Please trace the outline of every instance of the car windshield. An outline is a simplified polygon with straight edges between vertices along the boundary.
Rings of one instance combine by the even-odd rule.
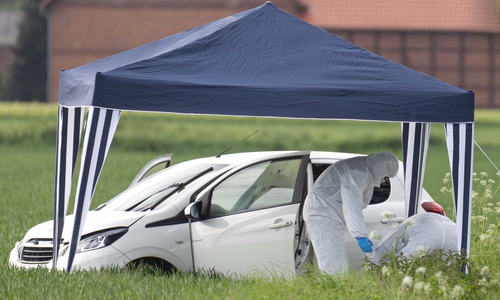
[[[172,166],[156,174],[123,192],[106,203],[96,208],[96,210],[105,211],[144,211],[155,208],[161,204],[162,207],[175,200],[179,194],[188,185],[201,180],[210,174],[214,174],[228,165],[223,164],[195,163],[190,161]]]

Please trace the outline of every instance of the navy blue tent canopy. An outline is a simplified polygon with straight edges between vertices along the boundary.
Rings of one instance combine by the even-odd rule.
[[[122,110],[194,114],[295,118],[366,120],[402,122],[403,157],[405,169],[405,196],[407,217],[418,212],[430,132],[430,123],[444,123],[453,183],[459,250],[469,254],[470,243],[474,109],[474,92],[464,90],[381,57],[297,18],[267,2],[259,7],[99,60],[60,73],[59,108],[54,205],[53,267],[71,269],[92,197]],[[79,177],[75,197],[75,215],[69,249],[58,261],[60,241],[69,199],[85,112],[84,107],[89,107],[83,143]]]
[[[259,7],[84,65],[61,73],[59,103],[66,106],[93,106],[125,110],[182,113],[333,119],[347,119],[414,122],[473,122],[474,94],[386,59],[342,39],[329,32],[307,23],[283,11],[269,2]]]

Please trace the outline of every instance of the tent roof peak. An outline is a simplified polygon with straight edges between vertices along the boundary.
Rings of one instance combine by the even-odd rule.
[[[113,109],[198,114],[321,119],[344,119],[409,122],[451,123],[474,122],[474,94],[386,59],[340,38],[329,32],[305,22],[282,10],[269,1],[257,7],[117,54],[61,73],[60,77],[59,104],[67,106],[94,106]]]

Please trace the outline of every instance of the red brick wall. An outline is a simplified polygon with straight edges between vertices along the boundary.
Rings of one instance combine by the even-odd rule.
[[[72,68],[140,45],[234,14],[244,9],[220,7],[204,8],[174,7],[170,8],[160,7],[145,7],[135,6],[125,7],[109,6],[73,5],[68,1],[56,1],[50,7],[50,57],[50,102],[57,102],[60,70]]]
[[[333,30],[333,32],[346,39],[388,59],[397,62],[461,88],[474,91],[475,95],[475,104],[476,108],[500,107],[500,33],[483,33],[465,32],[461,33],[447,32],[433,32],[379,31]]]

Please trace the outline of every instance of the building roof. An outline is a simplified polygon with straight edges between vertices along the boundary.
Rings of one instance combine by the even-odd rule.
[[[16,44],[17,38],[19,31],[19,27],[18,25],[21,20],[22,16],[22,12],[18,11],[0,11],[0,47],[8,47],[12,46]]]
[[[491,32],[500,32],[500,1],[496,0],[383,0],[376,1],[370,0],[301,0],[308,8],[304,20],[317,26],[328,29],[388,30],[412,30],[421,31],[425,30],[446,31],[468,31]]]
[[[283,9],[292,11],[309,23],[327,29],[387,30],[404,30],[425,31],[429,30],[444,31],[500,32],[500,0],[382,0],[378,1],[368,0],[272,0],[273,4]],[[79,5],[118,6],[143,6],[217,8],[248,9],[262,4],[265,0],[185,0],[181,1],[172,0],[71,0],[67,3]],[[41,5],[44,9],[61,0],[43,0]]]
[[[256,7],[263,4],[265,0],[196,0],[127,0],[122,0],[118,1],[114,0],[72,0],[67,2],[72,4],[81,5],[113,6],[122,7],[138,6],[145,7],[161,7],[184,8],[188,7],[205,8],[213,8],[248,9]],[[294,12],[299,14],[305,11],[306,8],[300,0],[274,0],[273,3],[280,7],[292,9]],[[44,0],[40,3],[42,8],[46,8],[61,0]]]

